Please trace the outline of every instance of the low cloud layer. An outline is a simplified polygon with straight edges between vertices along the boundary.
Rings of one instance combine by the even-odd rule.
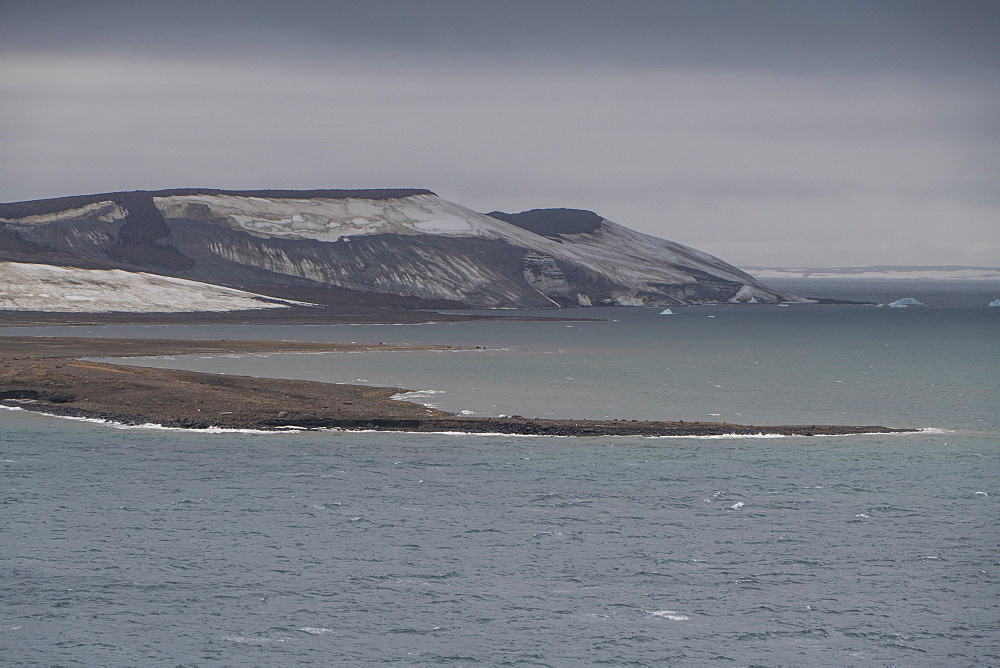
[[[113,190],[199,186],[225,188],[423,187],[482,211],[556,207],[587,208],[638,230],[696,246],[736,263],[781,265],[934,264],[1000,265],[997,49],[983,36],[997,13],[985,4],[954,4],[935,21],[914,3],[884,4],[874,11],[859,3],[705,3],[711,10],[696,12],[694,3],[644,3],[587,3],[591,11],[573,12],[571,3],[159,3],[153,9],[128,3],[31,3],[4,3],[0,171],[0,199],[7,201]]]

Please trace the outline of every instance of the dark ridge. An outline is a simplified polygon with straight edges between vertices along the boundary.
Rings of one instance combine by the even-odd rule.
[[[158,267],[162,269],[185,270],[194,266],[194,261],[172,246],[156,242],[170,236],[170,229],[151,199],[139,193],[126,193],[118,198],[118,203],[128,211],[123,224],[119,229],[115,243],[103,252],[107,257],[95,257],[70,253],[26,239],[15,230],[8,229],[6,225],[0,222],[0,260],[19,262],[34,262],[89,269],[133,269],[137,267]]]
[[[8,254],[15,254],[32,255],[44,252],[51,252],[56,250],[37,243],[23,239],[17,232],[7,229],[5,225],[0,224],[0,258],[6,259],[4,256]]]
[[[156,267],[164,270],[181,271],[190,269],[194,266],[195,262],[172,246],[159,244],[151,242],[134,244],[117,244],[108,249],[108,254],[111,259],[141,268]]]
[[[171,230],[148,192],[117,193],[114,197],[114,201],[127,211],[122,226],[118,229],[117,242],[106,251],[111,259],[141,267],[152,266],[168,270],[186,270],[194,267],[194,260],[185,255],[173,246],[157,242],[170,236]]]
[[[165,238],[171,234],[170,228],[153,202],[152,198],[141,192],[117,194],[114,201],[127,211],[123,226],[119,229],[118,238],[120,243],[138,245],[156,241]]]
[[[874,302],[864,301],[855,301],[831,298],[811,297],[806,298],[812,300],[819,304],[855,305],[868,305],[873,306],[878,305]]]
[[[39,264],[44,264],[85,269],[97,269],[104,270],[111,269],[134,270],[133,263],[116,262],[104,256],[82,255],[70,253],[51,246],[24,239],[20,234],[15,231],[7,229],[5,225],[0,222],[0,261]]]
[[[432,191],[424,189],[367,189],[293,190],[226,190],[203,188],[188,188],[151,191],[139,191],[119,192],[72,196],[10,203],[0,203],[0,218],[14,219],[34,215],[42,215],[85,206],[89,204],[105,201],[112,201],[127,207],[126,202],[135,202],[143,198],[151,202],[151,198],[156,197],[195,195],[225,195],[282,199],[310,199],[315,198],[338,199],[356,198],[381,200],[420,195],[435,195]]]
[[[563,234],[576,234],[591,233],[597,230],[603,219],[594,212],[584,210],[560,208],[561,209],[538,209],[517,213],[506,213],[498,211],[491,212],[486,215],[509,223],[521,228],[542,236],[551,237]]]

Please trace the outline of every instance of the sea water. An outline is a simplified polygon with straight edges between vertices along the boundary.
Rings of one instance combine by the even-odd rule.
[[[690,307],[662,317],[657,309],[585,309],[570,315],[609,318],[604,322],[472,322],[414,326],[9,328],[6,333],[458,344],[469,351],[162,358],[129,362],[208,371],[383,385],[425,391],[414,399],[470,414],[713,420],[757,424],[814,423],[871,424],[924,428],[919,434],[767,438],[559,438],[318,432],[269,434],[181,432],[63,420],[20,411],[0,410],[0,602],[0,662],[59,664],[432,664],[542,665],[615,664],[994,664],[999,662],[1000,558],[997,553],[1000,456],[1000,308]]]

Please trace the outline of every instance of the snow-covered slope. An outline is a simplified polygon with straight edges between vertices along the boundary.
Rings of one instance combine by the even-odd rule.
[[[787,299],[726,262],[689,247],[639,233],[588,212],[559,209],[510,214],[481,214],[426,191],[271,191],[251,192],[185,190],[110,194],[0,205],[0,260],[5,237],[10,252],[5,259],[83,257],[89,262],[114,261],[120,266],[235,287],[285,288],[334,286],[362,293],[385,293],[432,300],[450,300],[477,307],[546,307],[576,305],[671,305],[707,302],[773,302]]]
[[[677,295],[681,301],[698,300],[697,287],[716,281],[736,285],[735,291],[723,301],[740,302],[774,301],[786,298],[762,286],[751,276],[715,257],[701,251],[673,242],[637,232],[602,218],[600,226],[592,233],[561,234],[554,254],[597,270],[615,282],[630,289],[635,295],[623,295],[619,301],[628,301],[630,296],[642,302],[643,293],[678,292],[677,288],[666,286],[683,286]]]
[[[117,270],[93,270],[37,264],[0,262],[0,310],[78,312],[167,312],[226,311],[256,309],[286,308],[294,302],[274,299],[230,288],[146,273]]]
[[[297,198],[277,199],[223,195],[188,195],[183,196],[154,197],[153,201],[166,219],[205,219],[262,237],[267,237],[335,242],[346,238],[378,234],[427,235],[451,237],[478,237],[494,239],[514,239],[526,245],[535,244],[537,236],[434,195],[420,195],[382,200],[351,198]]]

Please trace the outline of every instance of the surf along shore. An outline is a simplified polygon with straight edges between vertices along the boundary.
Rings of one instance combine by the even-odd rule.
[[[0,405],[59,416],[99,419],[127,425],[151,424],[189,429],[218,428],[275,431],[292,428],[572,436],[640,435],[645,436],[705,436],[735,434],[827,435],[910,432],[915,430],[872,426],[794,425],[760,426],[705,422],[554,419],[458,416],[411,402],[392,399],[408,389],[248,377],[120,365],[86,361],[78,358],[110,356],[122,357],[191,354],[241,354],[291,352],[365,352],[421,350],[471,350],[453,346],[311,343],[278,341],[138,339],[0,336]]]

